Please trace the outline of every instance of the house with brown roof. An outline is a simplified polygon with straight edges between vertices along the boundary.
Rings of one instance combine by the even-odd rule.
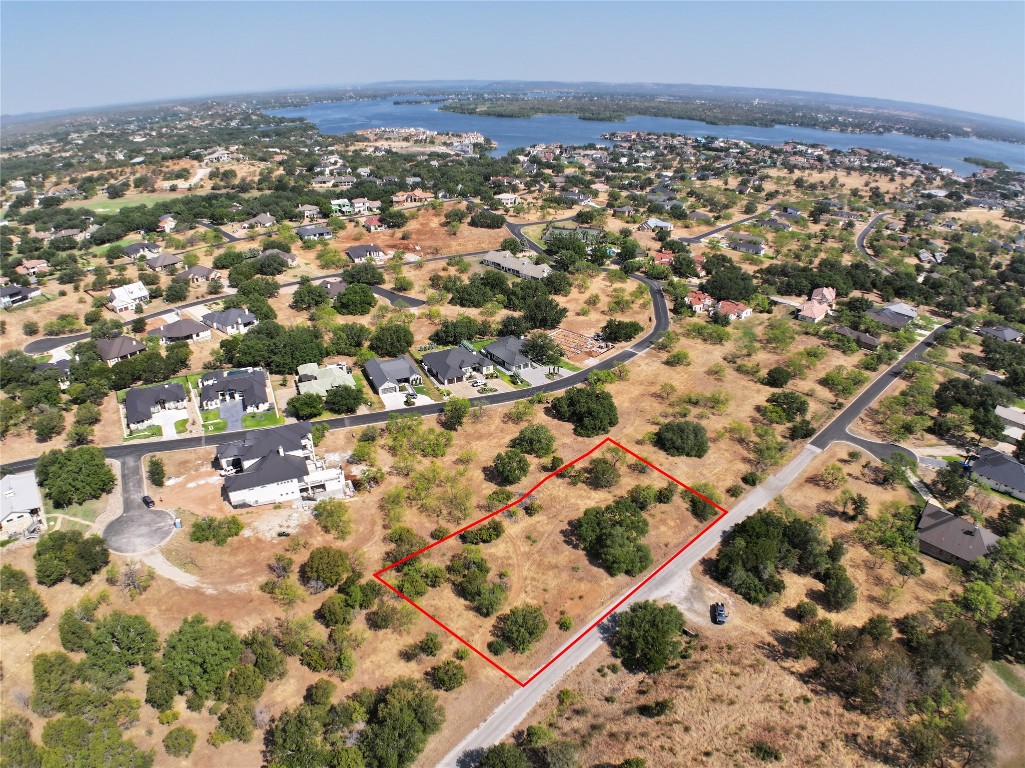
[[[697,314],[709,313],[715,304],[714,299],[709,295],[700,291],[695,291],[688,294],[684,300],[688,307]]]
[[[808,300],[801,305],[797,312],[797,319],[802,322],[818,323],[829,314],[829,305],[813,300]]]
[[[716,310],[718,314],[726,316],[731,320],[741,320],[745,319],[753,313],[753,309],[740,302],[728,300],[724,300],[717,303]]]
[[[100,358],[110,366],[146,351],[146,346],[131,336],[122,335],[109,339],[105,338],[97,339],[95,343]]]

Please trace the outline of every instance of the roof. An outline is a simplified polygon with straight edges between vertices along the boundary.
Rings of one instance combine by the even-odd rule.
[[[161,402],[178,402],[186,400],[186,393],[181,383],[167,383],[149,387],[129,389],[125,397],[126,420],[130,424],[146,421],[151,417],[153,407]]]
[[[347,255],[354,261],[367,258],[372,258],[376,254],[384,254],[381,247],[372,243],[367,245],[358,245],[350,246],[347,250]]]
[[[525,257],[515,256],[507,251],[488,251],[482,258],[482,263],[489,262],[499,265],[502,269],[514,272],[519,275],[524,275],[540,279],[551,273],[551,268],[547,265],[535,265],[531,259]]]
[[[152,257],[146,260],[146,265],[152,269],[156,269],[176,265],[182,263],[182,259],[178,254],[163,253]]]
[[[983,478],[1021,492],[1025,492],[1025,466],[1016,461],[1012,457],[989,448],[981,448],[978,457],[971,465],[971,471]]]
[[[419,374],[415,366],[407,356],[390,359],[369,358],[364,365],[364,371],[374,388],[379,391],[381,387],[388,383],[410,378]]]
[[[505,363],[507,367],[524,365],[530,363],[530,358],[523,352],[524,340],[512,335],[501,337],[482,348],[491,356],[497,358]]]
[[[818,301],[810,300],[803,303],[798,312],[798,317],[807,317],[815,319],[820,319],[826,316],[829,310],[827,305]]]
[[[1020,409],[997,405],[995,408],[996,415],[1006,422],[1010,422],[1016,426],[1025,427],[1025,413]]]
[[[718,303],[717,307],[717,311],[723,314],[731,315],[734,314],[739,314],[745,311],[749,311],[751,309],[743,303],[730,300],[723,300]]]
[[[316,225],[299,226],[296,231],[298,235],[302,238],[323,235],[330,235],[334,233],[327,227]]]
[[[209,328],[204,324],[189,318],[182,318],[150,331],[147,335],[159,336],[166,339],[171,338],[180,338],[189,337],[205,333],[209,333]]]
[[[911,322],[911,318],[905,315],[894,312],[887,308],[874,308],[864,313],[883,325],[895,329],[899,329]]]
[[[109,292],[108,297],[108,301],[116,303],[128,303],[140,301],[144,301],[149,299],[149,291],[143,283],[139,282],[135,282],[127,285],[116,287]]]
[[[883,309],[911,318],[917,317],[917,310],[903,302],[896,301],[888,304],[884,305]]]
[[[219,273],[217,270],[201,265],[193,265],[181,273],[182,276],[190,278],[193,277],[206,278]]]
[[[846,326],[836,325],[831,329],[837,334],[854,339],[863,344],[873,347],[878,346],[882,342],[878,338],[862,332],[856,331]]]
[[[268,225],[273,224],[277,219],[268,213],[264,213],[256,216],[243,223],[257,223],[263,225]]]
[[[427,353],[422,356],[422,363],[428,368],[442,381],[455,378],[459,378],[465,375],[462,369],[480,365],[480,357],[461,347],[456,347],[449,349]]]
[[[238,459],[244,462],[260,459],[272,454],[278,455],[279,448],[284,453],[306,452],[304,442],[310,438],[311,430],[309,422],[301,421],[268,429],[255,430],[245,433],[242,439],[223,444],[217,448],[216,456],[220,461]]]
[[[125,246],[124,249],[126,256],[133,257],[141,253],[155,253],[160,250],[160,246],[147,242],[142,242],[140,243],[135,243]]]
[[[980,557],[987,555],[990,549],[998,543],[999,537],[986,529],[978,526],[970,519],[957,517],[930,501],[926,506],[918,523],[918,533],[919,541],[951,555],[958,560],[970,562]]]
[[[267,373],[259,368],[251,371],[239,370],[229,370],[206,376],[201,379],[201,402],[209,402],[216,399],[221,392],[230,391],[236,391],[242,393],[247,406],[268,402],[266,393],[267,383]]]
[[[298,366],[297,371],[298,375],[297,386],[300,393],[307,393],[312,392],[325,397],[330,389],[341,386],[355,387],[354,377],[344,367],[334,365],[322,367],[315,363],[310,363]]]
[[[122,335],[111,339],[97,339],[95,342],[98,352],[102,360],[107,361],[142,352],[146,349],[145,345],[131,336]]]
[[[280,455],[276,452],[272,452],[262,458],[246,472],[226,477],[224,481],[224,489],[230,493],[241,491],[291,480],[302,480],[309,472],[305,458],[301,456],[285,455]]]
[[[811,294],[811,299],[814,301],[818,301],[828,303],[835,302],[837,294],[835,288],[829,287],[820,287],[814,289]]]
[[[1022,337],[1022,333],[1012,328],[1000,325],[989,327],[983,327],[979,329],[979,333],[987,335],[1005,341],[1016,341]]]
[[[42,502],[35,476],[31,471],[17,474],[6,475],[0,479],[0,521],[12,513],[28,512],[42,508]]]
[[[257,322],[257,317],[247,310],[239,308],[231,308],[226,310],[212,312],[202,316],[203,322],[212,327],[216,325],[227,327],[235,325],[239,323],[248,324]]]

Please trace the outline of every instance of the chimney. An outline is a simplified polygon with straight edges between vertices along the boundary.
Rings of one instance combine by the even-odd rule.
[[[277,452],[279,456],[284,456],[284,452],[283,447],[279,445],[277,448]]]

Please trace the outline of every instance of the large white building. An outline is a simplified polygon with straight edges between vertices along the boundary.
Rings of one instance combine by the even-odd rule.
[[[32,472],[8,475],[0,478],[0,529],[5,533],[19,533],[32,525],[36,516],[40,514],[42,507],[42,502],[35,476]]]

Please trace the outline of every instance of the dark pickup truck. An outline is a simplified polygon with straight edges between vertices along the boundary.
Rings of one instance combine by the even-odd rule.
[[[719,602],[712,604],[711,609],[712,619],[713,623],[720,625],[725,624],[728,619],[728,615],[724,604]]]

